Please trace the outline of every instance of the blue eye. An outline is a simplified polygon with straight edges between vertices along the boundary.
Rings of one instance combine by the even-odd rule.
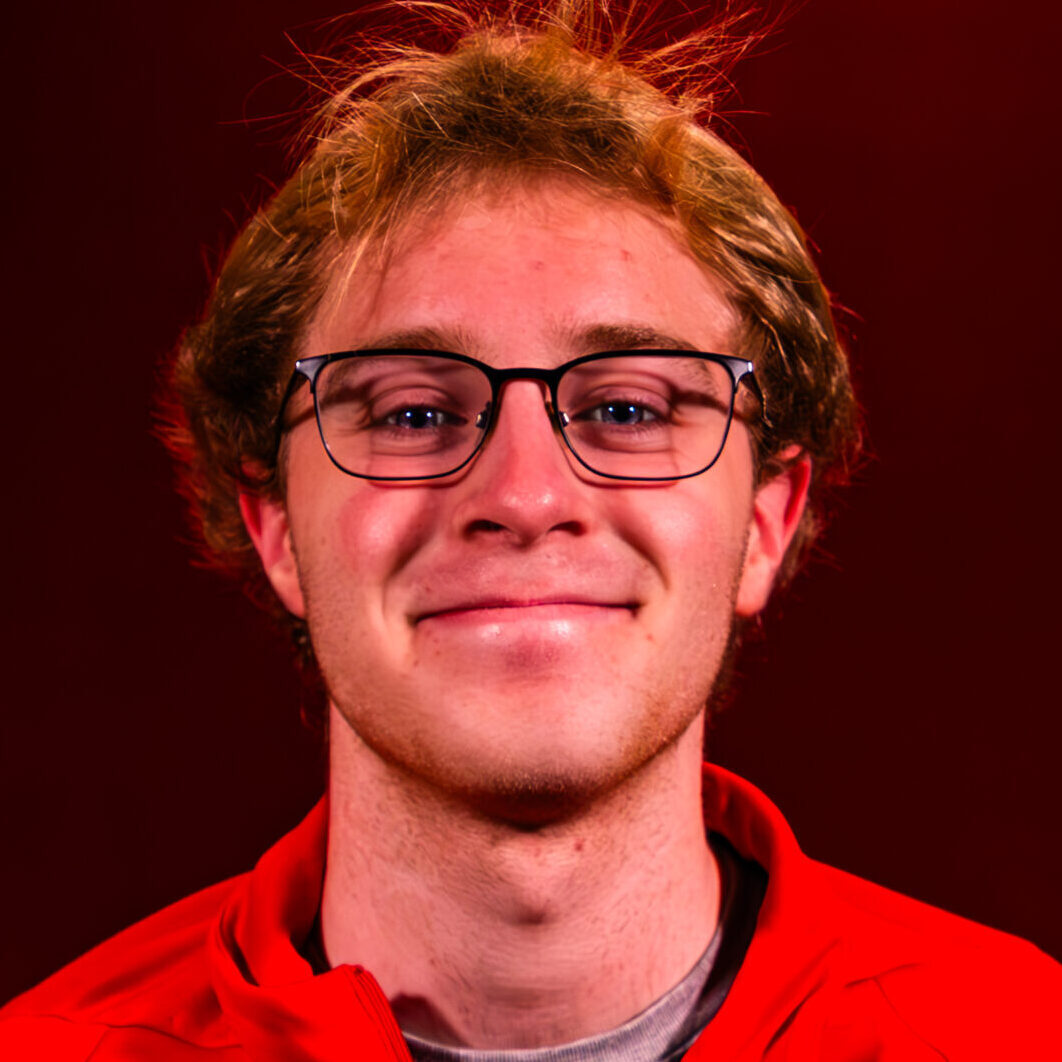
[[[460,419],[440,409],[423,406],[412,406],[393,411],[383,418],[383,423],[388,426],[411,430],[436,429],[452,425]]]
[[[658,420],[658,415],[645,406],[624,401],[606,403],[592,407],[581,414],[580,419],[596,421],[601,423],[619,426],[634,426]]]

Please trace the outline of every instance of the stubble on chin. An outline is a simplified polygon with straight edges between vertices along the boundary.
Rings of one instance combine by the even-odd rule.
[[[326,682],[329,697],[346,730],[345,755],[374,760],[373,773],[384,770],[398,786],[427,800],[453,802],[485,818],[529,829],[576,818],[667,756],[692,727],[697,729],[700,746],[707,687],[650,694],[643,690],[626,712],[632,725],[603,736],[599,745],[578,743],[576,749],[563,746],[545,727],[536,742],[491,740],[469,727],[466,740],[454,740],[446,728],[416,722],[424,716],[418,711],[398,710],[379,696],[383,691]],[[522,710],[534,716],[534,705],[524,705]]]

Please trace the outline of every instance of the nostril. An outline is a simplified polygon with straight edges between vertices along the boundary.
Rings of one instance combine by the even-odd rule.
[[[504,525],[498,522],[483,518],[479,518],[470,522],[466,530],[467,535],[473,535],[486,533],[491,534],[507,530]]]

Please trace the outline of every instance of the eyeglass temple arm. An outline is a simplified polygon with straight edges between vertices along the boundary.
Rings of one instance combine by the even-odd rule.
[[[285,431],[284,418],[287,405],[296,391],[304,382],[308,382],[312,385],[317,374],[326,359],[317,357],[297,361],[281,399],[275,419],[274,457],[279,454],[280,448]]]

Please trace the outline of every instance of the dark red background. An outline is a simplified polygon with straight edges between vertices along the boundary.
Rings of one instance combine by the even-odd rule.
[[[793,17],[770,50],[740,67],[733,125],[757,164],[812,234],[829,284],[856,314],[848,319],[875,452],[825,540],[832,557],[798,582],[761,647],[746,660],[741,695],[716,726],[714,757],[755,781],[782,806],[810,854],[1062,952],[1059,843],[1058,550],[1058,153],[1056,25],[1002,22],[994,2],[812,0]],[[9,532],[5,704],[3,713],[4,949],[0,998],[23,988],[125,924],[198,887],[247,868],[269,842],[299,819],[321,788],[321,755],[298,721],[300,693],[283,644],[234,590],[190,565],[166,459],[149,432],[154,368],[205,295],[204,248],[211,259],[261,190],[256,174],[280,178],[283,157],[273,128],[242,122],[298,95],[294,80],[250,91],[293,57],[282,31],[312,43],[307,21],[342,9],[325,1],[103,3],[26,6],[7,27],[9,216],[3,230],[8,281],[5,505]]]

